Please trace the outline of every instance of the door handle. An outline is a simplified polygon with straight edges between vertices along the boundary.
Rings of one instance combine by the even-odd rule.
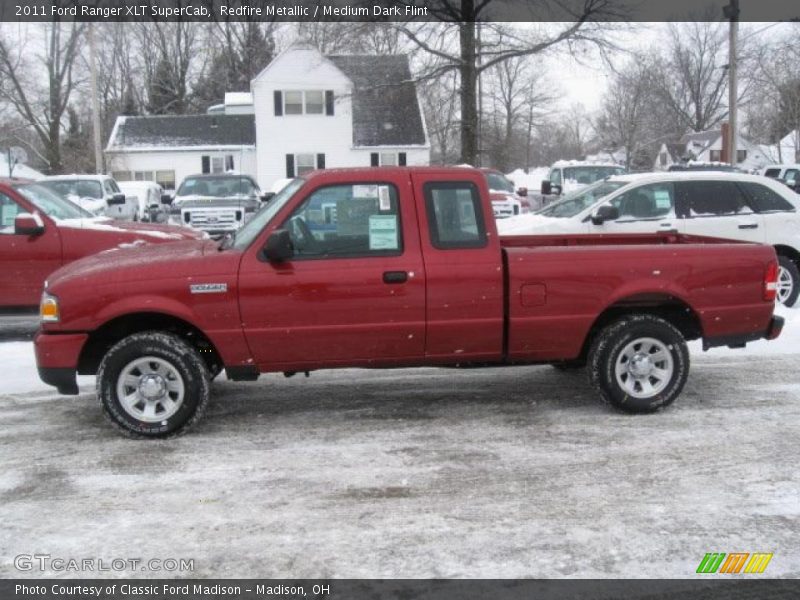
[[[661,222],[660,227],[664,227],[667,228],[672,227],[672,224],[670,223],[662,223]]]
[[[746,223],[744,224],[739,224],[738,227],[740,229],[757,229],[759,224],[755,223]]]
[[[408,279],[408,273],[404,271],[387,271],[383,273],[383,282],[387,284],[394,284],[405,283]]]

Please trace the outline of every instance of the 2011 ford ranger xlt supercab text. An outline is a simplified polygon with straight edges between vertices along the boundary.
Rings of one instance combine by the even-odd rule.
[[[251,380],[266,372],[290,373],[342,367],[462,366],[552,363],[563,367],[587,364],[590,380],[603,399],[627,412],[652,412],[674,401],[685,384],[690,366],[686,340],[702,339],[704,346],[741,346],[752,340],[778,337],[784,321],[773,314],[778,263],[772,247],[676,234],[525,236],[502,240],[497,236],[486,179],[479,170],[459,168],[383,167],[316,171],[293,181],[234,235],[220,242],[205,240],[135,248],[78,260],[51,276],[41,302],[42,327],[34,340],[40,377],[66,394],[77,394],[76,374],[97,374],[97,391],[106,415],[122,432],[145,437],[161,437],[180,432],[200,419],[209,400],[211,379],[224,368],[231,380]]]

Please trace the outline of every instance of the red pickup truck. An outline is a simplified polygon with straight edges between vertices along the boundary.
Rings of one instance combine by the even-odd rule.
[[[154,243],[201,238],[204,234],[189,229],[171,226],[127,223],[94,216],[43,186],[27,180],[1,179],[0,184],[0,311],[7,312],[30,309],[35,312],[40,300],[45,280],[53,271],[75,259],[123,244],[147,242]]]
[[[79,260],[53,274],[41,302],[42,327],[34,340],[40,377],[66,394],[77,394],[76,373],[97,375],[97,390],[107,418],[127,434],[160,438],[181,431],[201,418],[210,397],[210,381],[223,367],[231,380],[252,380],[266,372],[295,372],[344,367],[407,367],[428,365],[589,364],[590,379],[602,398],[626,412],[651,412],[674,401],[687,379],[689,363],[686,341],[701,338],[705,346],[741,346],[752,340],[778,337],[784,321],[773,314],[777,274],[776,257],[772,247],[674,234],[537,236],[501,239],[497,236],[485,176],[474,168],[399,168],[321,170],[294,180],[235,234],[220,242],[208,240],[136,248]]]

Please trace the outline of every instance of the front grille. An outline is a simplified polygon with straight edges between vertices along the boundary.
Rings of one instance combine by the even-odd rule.
[[[187,209],[183,211],[183,220],[192,227],[203,230],[214,231],[234,230],[241,226],[242,222],[242,210],[230,208],[232,209]]]

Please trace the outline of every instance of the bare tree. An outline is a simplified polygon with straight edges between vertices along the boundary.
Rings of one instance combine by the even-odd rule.
[[[75,72],[76,62],[79,55],[84,24],[55,22],[41,25],[44,35],[43,51],[30,53],[27,43],[13,45],[0,38],[0,77],[3,81],[0,97],[11,105],[15,111],[35,132],[44,151],[40,154],[36,148],[31,147],[46,163],[50,172],[59,173],[62,167],[61,150],[62,120],[72,95],[79,82]],[[36,68],[37,63],[45,68],[46,78],[42,81]]]
[[[423,82],[420,86],[420,95],[425,115],[427,128],[432,148],[432,162],[443,164],[453,164],[458,158],[457,150],[458,140],[458,85],[454,74],[450,74],[436,80]]]
[[[570,19],[566,24],[544,23],[537,27],[514,28],[500,23],[482,23],[491,13],[493,0],[434,0],[428,3],[428,13],[441,22],[421,25],[398,25],[401,31],[417,46],[438,58],[439,62],[428,76],[435,76],[455,69],[460,76],[461,146],[461,161],[474,164],[478,156],[478,122],[477,80],[481,73],[511,59],[538,54],[552,48],[587,43],[607,47],[611,45],[607,36],[610,26],[609,19],[622,17],[622,12],[615,0],[534,0],[527,4],[533,18],[536,13],[549,13],[558,8],[562,17]],[[449,39],[458,39],[458,44],[449,44]]]

